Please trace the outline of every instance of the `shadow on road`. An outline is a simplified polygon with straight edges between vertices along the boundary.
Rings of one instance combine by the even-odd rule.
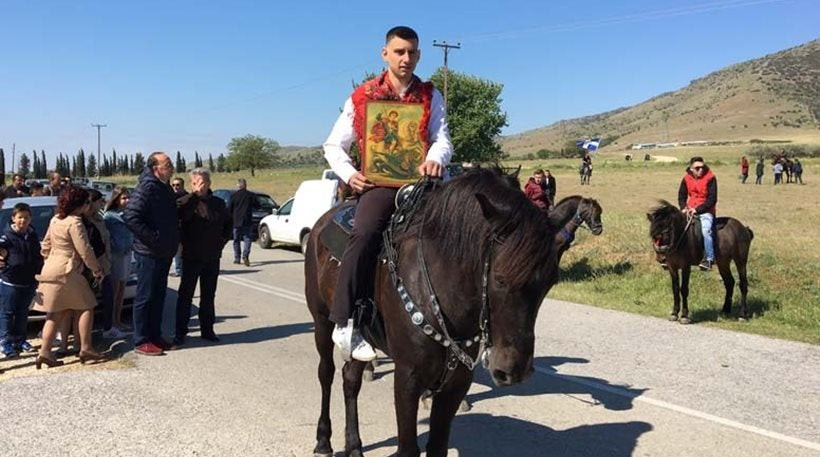
[[[584,257],[565,268],[560,268],[560,281],[565,282],[579,282],[586,281],[605,276],[614,275],[622,275],[632,270],[633,266],[631,262],[627,261],[623,261],[612,265],[608,265],[600,267],[591,267],[588,257]]]
[[[515,456],[519,457],[564,456],[592,456],[625,457],[632,456],[639,438],[645,433],[653,429],[649,423],[636,421],[630,422],[585,425],[564,430],[558,430],[539,424],[511,417],[479,413],[457,415],[452,424],[449,448],[458,450],[458,455],[475,456]],[[364,452],[388,446],[398,446],[396,437],[366,446]],[[420,436],[420,447],[424,448],[428,438],[426,433]]]
[[[690,317],[693,323],[710,321],[714,322],[723,319],[737,320],[740,307],[736,292],[734,303],[732,306],[732,312],[731,316],[727,318],[721,314],[723,303],[722,299],[723,295],[722,292],[720,296],[709,300],[710,307],[706,308],[692,309],[690,306]],[[758,318],[763,316],[768,312],[772,305],[769,300],[762,300],[758,298],[747,298],[747,304],[748,312],[750,317]],[[692,302],[690,293],[690,304]]]
[[[313,332],[313,322],[306,322],[302,323],[289,324],[274,326],[255,328],[232,333],[220,333],[216,328],[220,341],[215,343],[203,340],[198,337],[198,331],[193,329],[197,328],[192,325],[185,344],[180,350],[208,346],[213,346],[243,344],[249,344],[286,338],[296,335]],[[197,322],[192,318],[192,324]]]
[[[524,383],[509,387],[501,388],[495,386],[489,374],[484,370],[478,370],[474,379],[475,383],[487,386],[490,390],[466,396],[466,400],[472,405],[485,400],[506,396],[534,396],[550,394],[562,394],[593,406],[602,405],[607,409],[620,411],[632,409],[633,405],[633,400],[648,389],[637,389],[612,384],[606,380],[592,377],[558,374],[555,367],[567,363],[588,363],[588,359],[559,357],[537,357],[534,362],[536,366],[549,372],[556,373],[556,377],[546,376],[537,372],[528,380]],[[628,397],[618,395],[594,388],[589,384],[594,384],[617,389],[625,392]],[[592,396],[592,400],[580,396]]]

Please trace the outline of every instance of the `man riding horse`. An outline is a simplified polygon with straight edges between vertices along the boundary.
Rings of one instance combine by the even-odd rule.
[[[374,275],[382,234],[394,210],[395,188],[377,186],[354,167],[349,153],[352,142],[356,141],[360,151],[365,151],[366,104],[371,101],[396,101],[420,104],[423,108],[422,120],[427,121],[419,123],[419,137],[424,139],[428,146],[425,159],[416,169],[421,176],[442,177],[452,154],[445,109],[442,94],[429,82],[423,82],[413,74],[420,57],[418,34],[412,29],[403,25],[389,29],[381,55],[389,68],[383,74],[359,86],[345,103],[344,107],[323,147],[326,159],[334,172],[358,194],[358,203],[355,220],[348,244],[342,257],[337,286],[331,307],[330,320],[336,324],[332,338],[346,360],[352,358],[367,362],[375,358],[375,352],[354,326],[351,317],[355,307],[372,300]]]
[[[700,220],[704,246],[704,257],[699,266],[701,270],[706,271],[710,270],[715,260],[715,252],[713,238],[713,227],[715,218],[717,197],[717,184],[716,177],[705,163],[702,157],[697,156],[691,158],[689,167],[681,182],[679,189],[679,206],[682,212],[690,218],[697,216]]]

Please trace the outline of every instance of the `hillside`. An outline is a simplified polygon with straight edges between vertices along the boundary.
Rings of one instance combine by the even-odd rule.
[[[777,139],[816,143],[820,141],[820,39],[760,58],[732,65],[693,81],[685,88],[659,95],[637,105],[581,118],[561,121],[547,126],[502,138],[502,148],[514,157],[544,149],[558,150],[566,141],[591,136],[598,136],[615,140],[606,149],[621,150],[633,143],[646,143],[688,141],[748,141],[752,139],[772,140]]]

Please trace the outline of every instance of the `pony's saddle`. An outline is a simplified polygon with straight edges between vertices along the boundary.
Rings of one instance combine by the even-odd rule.
[[[338,206],[333,214],[332,223],[326,225],[319,235],[319,239],[324,246],[329,250],[331,255],[336,259],[341,260],[343,254],[352,231],[357,207],[357,200],[349,200]]]

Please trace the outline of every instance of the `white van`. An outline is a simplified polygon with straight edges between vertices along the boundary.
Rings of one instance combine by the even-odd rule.
[[[316,180],[308,180],[301,183],[294,196],[285,202],[282,206],[260,221],[258,243],[263,248],[271,248],[274,244],[300,246],[304,254],[306,248],[308,235],[316,221],[326,212],[340,203],[338,195],[339,181],[334,179],[320,179]]]

